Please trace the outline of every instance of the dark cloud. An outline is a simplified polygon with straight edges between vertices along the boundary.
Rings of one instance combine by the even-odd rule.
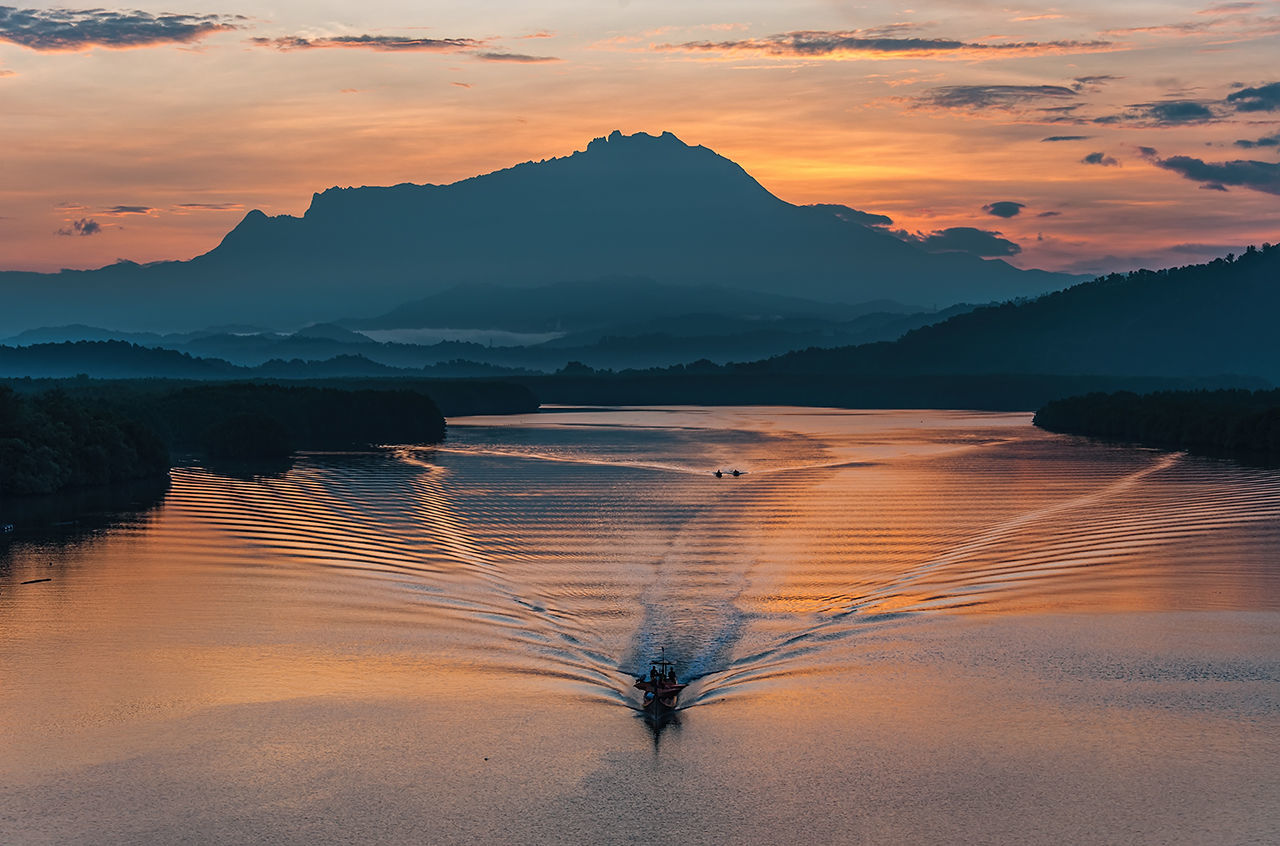
[[[289,36],[274,38],[257,37],[249,39],[250,43],[283,51],[318,49],[365,49],[389,52],[457,52],[486,46],[486,41],[468,38],[449,38],[441,39],[367,35],[313,37]]]
[[[1018,255],[1022,248],[1017,244],[1002,237],[1000,231],[984,230],[971,227],[953,227],[935,231],[927,235],[905,235],[905,239],[920,244],[926,251],[935,253],[950,252],[959,252],[981,257],[996,257]]]
[[[243,209],[243,205],[239,203],[185,203],[183,204],[178,204],[175,208],[186,211],[214,211],[237,210]]]
[[[1074,89],[1055,85],[953,85],[935,88],[925,92],[916,102],[923,105],[945,108],[1005,108],[1035,100],[1075,97],[1077,93]]]
[[[1242,112],[1271,111],[1280,110],[1280,82],[1274,82],[1260,86],[1241,89],[1228,95],[1226,99],[1227,104]]]
[[[1221,113],[1222,101],[1202,101],[1183,99],[1170,99],[1154,102],[1129,104],[1124,112],[1118,114],[1104,115],[1089,119],[1090,123],[1101,125],[1129,124],[1146,127],[1164,127],[1201,124],[1219,121],[1224,117]]]
[[[1220,183],[1216,182],[1209,182],[1198,186],[1202,189],[1207,190],[1213,190],[1222,192],[1226,192],[1230,189]]]
[[[1161,159],[1153,151],[1147,158],[1156,166],[1177,173],[1190,180],[1201,182],[1212,190],[1225,190],[1226,186],[1238,186],[1265,193],[1280,195],[1280,164],[1249,160],[1238,160],[1214,163],[1187,156],[1173,156]]]
[[[1176,100],[1136,105],[1142,115],[1160,125],[1201,123],[1215,119],[1215,113],[1202,103],[1188,100]]]
[[[1280,133],[1269,136],[1265,136],[1256,140],[1239,139],[1234,142],[1236,146],[1248,149],[1263,147],[1280,147]]]
[[[102,9],[24,9],[0,5],[0,40],[38,51],[73,51],[99,47],[119,49],[191,43],[217,32],[239,29],[245,18],[241,16],[177,14],[165,13],[156,15],[140,11],[117,11]]]
[[[1084,140],[1089,140],[1092,136],[1082,135],[1057,135],[1055,136],[1051,136],[1041,139],[1042,142],[1058,142]]]
[[[8,69],[0,69],[0,78],[16,76],[17,75],[15,71]]]
[[[838,204],[813,204],[805,207],[829,212],[844,221],[866,226],[890,226],[893,222],[892,218],[882,214],[871,213]]]
[[[501,52],[475,52],[475,57],[484,61],[520,63],[544,63],[561,61],[558,57],[548,56],[541,56]]]
[[[1114,158],[1102,152],[1093,152],[1080,159],[1081,163],[1105,166],[1118,166],[1119,162]]]
[[[1061,216],[1062,213],[1057,211],[1046,211],[1038,214],[1037,217],[1041,218],[1045,218]]]
[[[157,210],[149,206],[133,205],[117,205],[102,210],[102,214],[113,216],[127,215],[132,214],[147,215]]]
[[[796,31],[759,38],[714,42],[706,41],[656,45],[653,49],[727,54],[744,53],[788,57],[818,58],[854,54],[960,54],[993,56],[1002,54],[1025,55],[1100,50],[1112,45],[1107,41],[994,42],[973,42],[944,38],[896,37],[886,34],[886,28],[840,31]]]
[[[414,52],[467,53],[482,61],[520,63],[526,64],[556,62],[561,61],[558,57],[532,55],[485,49],[490,46],[490,40],[469,38],[423,38],[396,36],[370,35],[357,35],[314,37],[289,36],[272,38],[258,37],[249,39],[249,43],[286,52],[301,50],[326,49],[364,49],[385,52]]]
[[[100,233],[102,229],[101,225],[94,220],[87,218],[81,218],[70,223],[68,227],[57,229],[54,234],[61,236],[91,236]]]
[[[1019,215],[1026,204],[1013,201],[996,201],[983,206],[983,211],[991,215],[1007,219]]]

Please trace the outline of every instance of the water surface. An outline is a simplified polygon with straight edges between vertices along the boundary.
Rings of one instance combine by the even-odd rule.
[[[526,416],[453,420],[445,446],[356,455],[306,455],[274,469],[179,467],[164,498],[82,531],[17,531],[0,554],[0,842],[248,842],[651,843],[657,830],[708,843],[1095,842],[1157,843],[1272,842],[1280,828],[1280,546],[1280,472],[1040,433],[1023,414],[679,408],[551,411]],[[661,648],[691,683],[676,719],[660,727],[643,719],[630,681]]]

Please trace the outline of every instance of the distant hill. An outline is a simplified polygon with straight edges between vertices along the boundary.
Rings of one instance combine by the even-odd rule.
[[[184,333],[131,333],[82,324],[28,330],[0,344],[23,346],[85,340],[120,340],[151,348],[157,347],[252,368],[273,360],[318,362],[355,356],[392,368],[418,368],[463,360],[475,365],[555,371],[574,359],[597,368],[651,368],[707,358],[718,362],[754,360],[812,346],[838,346],[897,338],[906,331],[973,307],[960,305],[937,313],[886,300],[857,304],[839,304],[711,286],[678,287],[638,278],[556,284],[528,289],[476,284],[457,287],[397,308],[378,318],[315,324],[289,334],[236,325]],[[58,353],[51,348],[26,360],[39,367],[52,362]],[[95,364],[87,362],[83,371],[96,375]],[[346,327],[361,326],[368,335]]]
[[[335,188],[316,194],[302,218],[250,211],[214,250],[188,261],[139,265],[126,261],[93,271],[66,271],[56,274],[0,273],[0,334],[41,326],[82,322],[134,331],[185,331],[208,323],[252,321],[281,328],[375,314],[462,283],[538,286],[567,280],[643,276],[665,284],[722,286],[841,303],[884,299],[924,304],[984,301],[1040,293],[1074,281],[1072,277],[1017,269],[1004,262],[961,253],[931,253],[886,231],[884,218],[839,206],[795,206],[772,195],[736,164],[706,148],[687,145],[671,134],[623,136],[616,132],[569,156],[521,165],[447,185]]]
[[[1108,374],[1112,375],[1202,378],[1233,374],[1280,382],[1280,339],[1276,315],[1280,313],[1280,246],[1265,246],[1260,250],[1251,247],[1240,257],[1221,258],[1205,264],[1155,271],[1144,270],[1107,276],[1032,300],[985,307],[909,333],[894,343],[795,352],[748,366],[759,371],[825,373],[968,373]]]
[[[273,359],[254,367],[239,366],[217,358],[199,357],[169,349],[149,348],[122,341],[67,342],[15,347],[0,346],[0,379],[60,379],[82,375],[96,379],[160,378],[198,380],[225,380],[259,378],[314,378],[389,376],[422,373],[422,368],[394,368],[354,355],[341,355],[314,361]]]
[[[497,329],[523,333],[578,332],[643,321],[655,321],[693,314],[761,320],[796,317],[847,320],[873,312],[913,313],[924,309],[886,300],[862,303],[837,303],[710,285],[673,285],[636,277],[612,277],[583,281],[554,283],[533,288],[485,283],[459,285],[400,306],[373,318],[346,318],[338,323],[352,329],[458,328]]]

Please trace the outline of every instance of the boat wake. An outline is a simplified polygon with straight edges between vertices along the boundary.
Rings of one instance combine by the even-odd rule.
[[[610,462],[556,454],[558,445],[522,445],[517,458],[487,446],[350,457],[305,455],[286,474],[261,478],[223,476],[200,467],[177,470],[167,506],[239,539],[246,554],[218,564],[305,582],[321,571],[345,580],[343,589],[307,594],[331,605],[324,612],[376,617],[378,625],[428,632],[447,643],[452,659],[564,688],[580,699],[644,707],[634,681],[664,652],[681,684],[680,709],[744,695],[776,678],[841,671],[852,639],[938,613],[1149,601],[1151,585],[1196,597],[1195,586],[1251,563],[1231,556],[1235,536],[1274,531],[1280,520],[1280,483],[1274,473],[1173,455],[1089,446],[1032,431],[1022,439],[990,438],[984,446],[875,462],[827,460],[808,443],[794,449],[808,461],[724,481],[643,459],[667,439],[699,437],[650,431],[635,449],[638,472],[619,473]]]

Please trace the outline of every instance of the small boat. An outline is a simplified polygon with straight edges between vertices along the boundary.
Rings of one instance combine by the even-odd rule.
[[[717,469],[714,474],[716,478],[722,478],[724,474],[723,475],[723,470]]]
[[[679,693],[687,686],[676,682],[674,663],[665,659],[665,650],[663,650],[661,657],[652,661],[648,675],[638,679],[634,686],[644,692],[644,707],[646,711],[657,714],[666,713],[677,709]]]
[[[732,470],[731,475],[735,477],[739,477],[743,473],[737,469],[733,469],[735,470]]]

